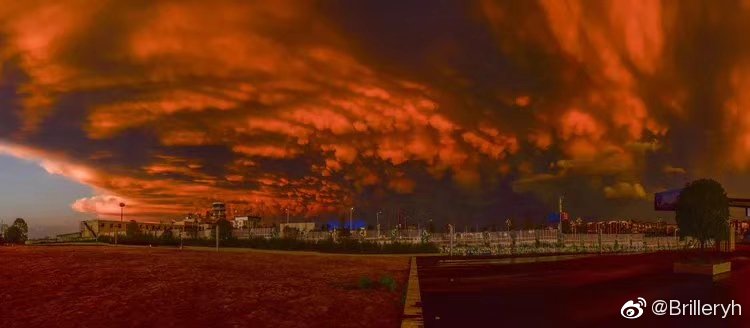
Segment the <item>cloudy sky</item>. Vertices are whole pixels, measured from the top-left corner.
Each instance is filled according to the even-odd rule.
[[[145,220],[204,210],[214,200],[226,201],[236,211],[252,211],[274,219],[288,207],[293,217],[336,217],[356,206],[360,217],[370,220],[377,209],[401,209],[413,216],[448,222],[503,222],[506,217],[540,220],[555,209],[557,196],[563,193],[572,216],[656,218],[665,214],[652,211],[652,192],[678,187],[696,177],[711,177],[723,182],[732,196],[750,196],[748,173],[750,166],[750,39],[750,3],[746,1],[106,1],[0,1],[0,148],[2,216],[18,212],[51,226],[75,216],[110,216],[120,211],[115,204],[126,201],[130,217]],[[35,203],[36,213],[19,209]]]

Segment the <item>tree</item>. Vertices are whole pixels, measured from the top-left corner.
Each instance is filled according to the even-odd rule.
[[[228,240],[232,238],[232,232],[233,228],[232,224],[228,220],[222,219],[221,219],[216,222],[216,225],[219,229],[219,236],[220,240]]]
[[[283,234],[284,238],[288,238],[293,239],[299,238],[301,234],[300,229],[296,228],[285,226],[283,230]]]
[[[24,219],[20,218],[17,218],[10,227],[6,229],[4,238],[6,242],[10,243],[19,244],[23,244],[27,240],[28,232],[28,226]]]
[[[12,226],[14,226],[18,227],[25,237],[28,233],[28,226],[24,219],[20,218],[16,218],[14,221]]]
[[[8,243],[17,244],[21,244],[25,243],[26,239],[27,239],[26,234],[24,234],[22,230],[19,226],[14,225],[10,227],[5,231],[5,238]]]
[[[689,183],[682,191],[676,205],[676,219],[681,236],[689,236],[694,238],[699,241],[702,249],[704,249],[706,242],[712,239],[715,241],[725,240],[728,236],[729,202],[725,191],[721,184],[711,179],[701,179]]]
[[[136,237],[137,236],[141,233],[137,222],[133,220],[132,220],[126,224],[126,233],[127,237],[132,238]]]
[[[173,229],[165,229],[162,233],[160,237],[162,240],[167,241],[171,241],[174,237],[172,230]]]

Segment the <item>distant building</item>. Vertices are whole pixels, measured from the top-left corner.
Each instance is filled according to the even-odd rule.
[[[62,242],[64,242],[75,241],[81,238],[82,234],[81,232],[74,232],[76,233],[72,233],[60,234],[56,236],[56,240]]]
[[[282,237],[289,237],[294,238],[301,235],[304,235],[316,229],[316,225],[315,222],[297,222],[293,223],[280,223],[279,227],[279,231]]]
[[[226,220],[226,207],[225,203],[221,202],[214,202],[212,205],[211,213],[211,217],[212,221],[225,220]]]
[[[295,229],[299,231],[311,231],[316,229],[316,223],[314,222],[297,222],[293,223],[280,223],[280,231],[283,231],[282,232],[286,229]]]
[[[80,223],[81,238],[97,238],[100,236],[113,236],[116,234],[125,235],[128,222],[121,222],[118,220],[112,220],[94,219],[92,220],[85,220]],[[137,222],[140,233],[152,234],[158,236],[160,236],[164,231],[173,229],[174,225],[170,223],[156,222]]]
[[[261,217],[257,216],[236,216],[232,221],[233,227],[236,229],[241,229],[254,228],[260,226]]]

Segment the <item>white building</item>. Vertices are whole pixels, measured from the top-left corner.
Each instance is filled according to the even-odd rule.
[[[239,216],[241,217],[236,217],[231,221],[234,229],[244,229],[249,228],[247,227],[253,228],[257,227],[260,223],[261,218],[256,216]]]
[[[280,223],[280,231],[284,231],[286,228],[295,229],[302,232],[305,231],[310,231],[315,230],[316,226],[315,222],[297,222],[293,223]]]

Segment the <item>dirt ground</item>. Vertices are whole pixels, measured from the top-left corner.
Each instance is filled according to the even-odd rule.
[[[18,246],[0,248],[0,327],[301,327],[397,327],[400,322],[404,285],[408,275],[409,257],[278,254],[251,252],[221,252],[101,246]],[[362,289],[357,288],[359,279],[366,276],[377,282],[383,276],[395,277],[399,287],[393,293],[382,288]]]

